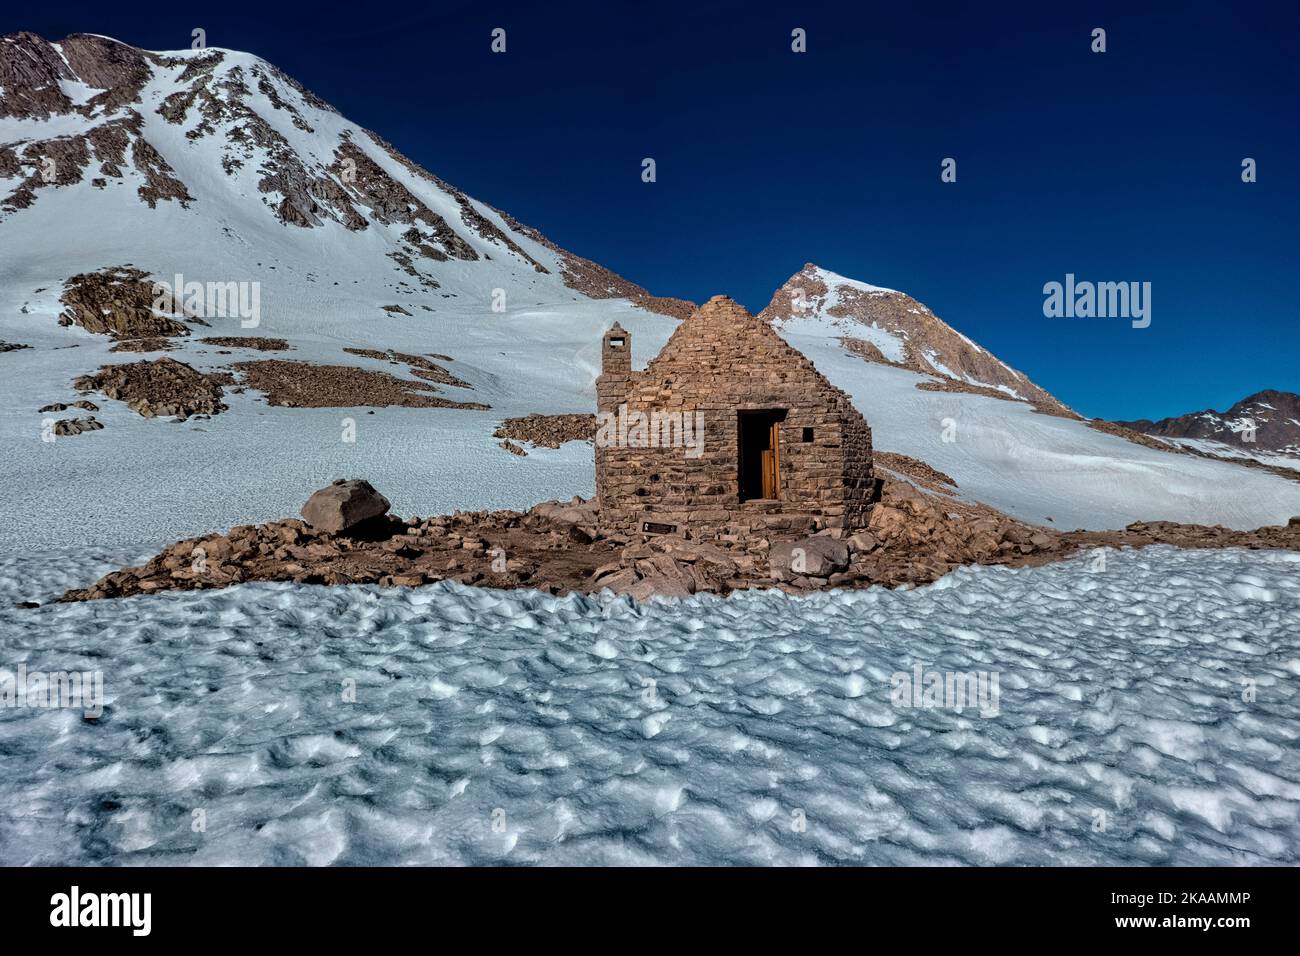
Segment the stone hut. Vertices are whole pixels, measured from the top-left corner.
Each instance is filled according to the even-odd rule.
[[[699,540],[722,534],[802,533],[828,528],[854,529],[864,526],[875,489],[870,428],[847,395],[824,378],[807,358],[783,340],[766,321],[756,318],[728,297],[718,295],[685,320],[643,372],[632,371],[630,334],[616,323],[604,336],[602,373],[597,381],[596,479],[603,526],[632,534],[684,534]]]

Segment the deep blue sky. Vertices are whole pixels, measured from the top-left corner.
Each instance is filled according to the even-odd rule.
[[[755,311],[805,261],[916,296],[948,321],[1085,414],[1113,418],[1158,417],[1230,403],[1263,387],[1300,391],[1300,236],[1300,3],[912,3],[823,5],[658,1],[650,3],[544,4],[441,3],[212,5],[67,3],[10,10],[3,32],[27,28],[53,39],[77,31],[104,33],[151,50],[189,47],[192,27],[205,27],[209,44],[256,52],[444,178],[659,294],[695,299],[728,292]],[[1152,327],[1136,331],[1123,319],[1046,319],[1041,286],[1068,273],[1096,281],[1151,281]],[[1259,182],[1242,184],[1239,164],[1247,155],[1259,161]],[[639,163],[648,155],[658,162],[658,183],[642,184]],[[489,53],[489,32],[507,29],[507,54]],[[940,160],[958,160],[958,183],[940,183]],[[1108,53],[1090,53],[1090,31],[1107,28]],[[809,52],[790,52],[790,30],[807,29]]]

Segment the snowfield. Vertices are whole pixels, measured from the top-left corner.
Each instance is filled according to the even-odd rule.
[[[93,723],[74,710],[0,709],[0,864],[1294,864],[1300,861],[1300,554],[1158,548],[1093,555],[1038,569],[965,568],[924,589],[824,593],[796,600],[772,591],[636,605],[625,599],[490,591],[445,584],[414,590],[259,585],[26,610],[0,606],[0,668],[103,671],[107,710]],[[988,672],[999,679],[996,715],[895,704],[890,678],[920,666],[927,672]],[[52,593],[111,559],[105,554],[6,559],[5,591]]]

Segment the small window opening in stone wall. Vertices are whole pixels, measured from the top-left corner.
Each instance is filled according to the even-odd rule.
[[[617,337],[609,339],[609,344],[611,348],[623,348],[625,345],[625,339],[621,337]]]
[[[802,430],[802,443],[810,443],[814,441],[814,429],[810,427],[804,427]]]

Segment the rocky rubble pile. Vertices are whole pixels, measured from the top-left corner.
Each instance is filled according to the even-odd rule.
[[[292,349],[289,342],[282,338],[259,336],[214,336],[201,339],[202,343],[228,349],[241,348],[259,351],[284,351]]]
[[[903,481],[885,480],[880,501],[873,507],[868,528],[848,536],[838,529],[813,530],[814,526],[792,521],[784,532],[765,527],[734,526],[709,543],[689,541],[675,535],[654,536],[623,548],[618,565],[598,568],[592,576],[593,589],[604,587],[642,599],[651,594],[680,595],[705,591],[722,593],[756,587],[776,587],[794,594],[836,587],[930,583],[962,564],[1022,564],[1043,562],[1074,548],[1064,548],[1059,533],[1026,525],[991,510],[965,506],[959,511],[949,510],[944,500],[928,495]]]
[[[425,382],[401,379],[384,372],[347,366],[331,366],[299,361],[270,359],[234,363],[231,367],[241,373],[246,386],[266,394],[268,405],[306,408],[335,407],[382,407],[396,405],[411,407],[486,410],[490,407],[484,403],[455,401],[438,397],[436,387]]]
[[[100,391],[109,398],[125,402],[132,410],[145,417],[174,416],[184,419],[197,414],[214,415],[226,410],[227,406],[222,402],[223,390],[217,377],[199,372],[188,365],[166,357],[155,360],[106,366],[93,375],[79,377],[72,384],[79,391]]]
[[[388,514],[389,502],[364,480],[339,481],[315,493],[303,508],[303,518],[238,527],[227,533],[177,542],[143,567],[111,573],[88,589],[69,592],[65,600],[126,596],[172,588],[218,587],[242,581],[277,580],[327,584],[366,583],[409,587],[446,579],[498,587],[530,586],[555,593],[609,589],[638,599],[773,586],[795,593],[827,587],[929,581],[968,559],[1010,563],[1041,549],[1054,550],[1056,539],[1006,519],[966,531],[967,519],[947,516],[923,495],[902,482],[888,482],[872,530],[842,540],[835,529],[805,536],[812,526],[793,525],[780,540],[737,526],[707,542],[673,535],[627,537],[603,532],[597,501],[544,502],[528,512],[482,512],[403,520]]]
[[[956,481],[945,473],[939,471],[923,461],[904,454],[873,449],[873,464],[878,468],[882,468],[895,472],[904,478],[921,487],[934,491],[946,492],[957,487]]]
[[[567,414],[545,415],[534,413],[522,417],[508,418],[495,430],[494,437],[519,442],[527,442],[536,447],[558,448],[562,444],[572,441],[593,441],[596,433],[596,417],[591,414]]]
[[[539,513],[479,512],[403,520],[376,510],[388,502],[364,481],[333,484],[312,496],[304,510],[307,519],[291,518],[176,542],[143,566],[110,573],[88,588],[67,592],[61,600],[72,601],[147,594],[169,589],[203,589],[251,581],[285,581],[324,585],[364,584],[412,587],[444,580],[500,588],[527,586],[558,593],[583,589],[593,570],[618,555],[611,542],[595,540],[574,526]]]
[[[1141,547],[1156,544],[1166,544],[1188,548],[1214,548],[1279,549],[1300,550],[1300,516],[1290,517],[1287,525],[1265,526],[1252,530],[1240,531],[1218,526],[1189,525],[1162,521],[1132,523],[1121,531],[1078,531],[1062,534],[1062,540],[1066,547]]]
[[[1246,532],[1164,523],[1136,524],[1123,531],[1062,533],[1026,525],[984,507],[959,504],[924,493],[906,482],[887,480],[867,529],[846,536],[837,528],[770,538],[736,527],[705,542],[673,534],[630,537],[602,532],[597,501],[544,502],[527,512],[479,512],[403,520],[388,514],[388,501],[364,480],[339,481],[312,496],[303,510],[304,519],[287,519],[178,542],[141,567],[112,572],[89,588],[66,592],[63,601],[132,596],[164,590],[221,587],[245,581],[287,581],[327,585],[360,584],[413,587],[444,580],[489,587],[531,587],[551,593],[613,591],[638,599],[774,587],[795,594],[825,589],[929,583],[963,564],[1028,565],[1059,559],[1084,548],[1171,544],[1187,547],[1300,548],[1300,516],[1288,525]]]
[[[157,339],[189,335],[190,329],[177,317],[185,317],[195,321],[169,296],[159,296],[145,271],[126,266],[120,266],[72,276],[66,282],[61,301],[66,308],[58,320],[62,326],[77,325],[92,333],[109,335],[118,340]],[[154,309],[161,297],[168,308],[162,311]]]
[[[354,355],[388,362],[394,365],[405,364],[415,376],[434,383],[469,389],[473,387],[430,359],[436,358],[449,362],[454,360],[449,356],[434,354],[427,357],[393,350],[384,351],[373,349],[347,347],[342,351]]]

